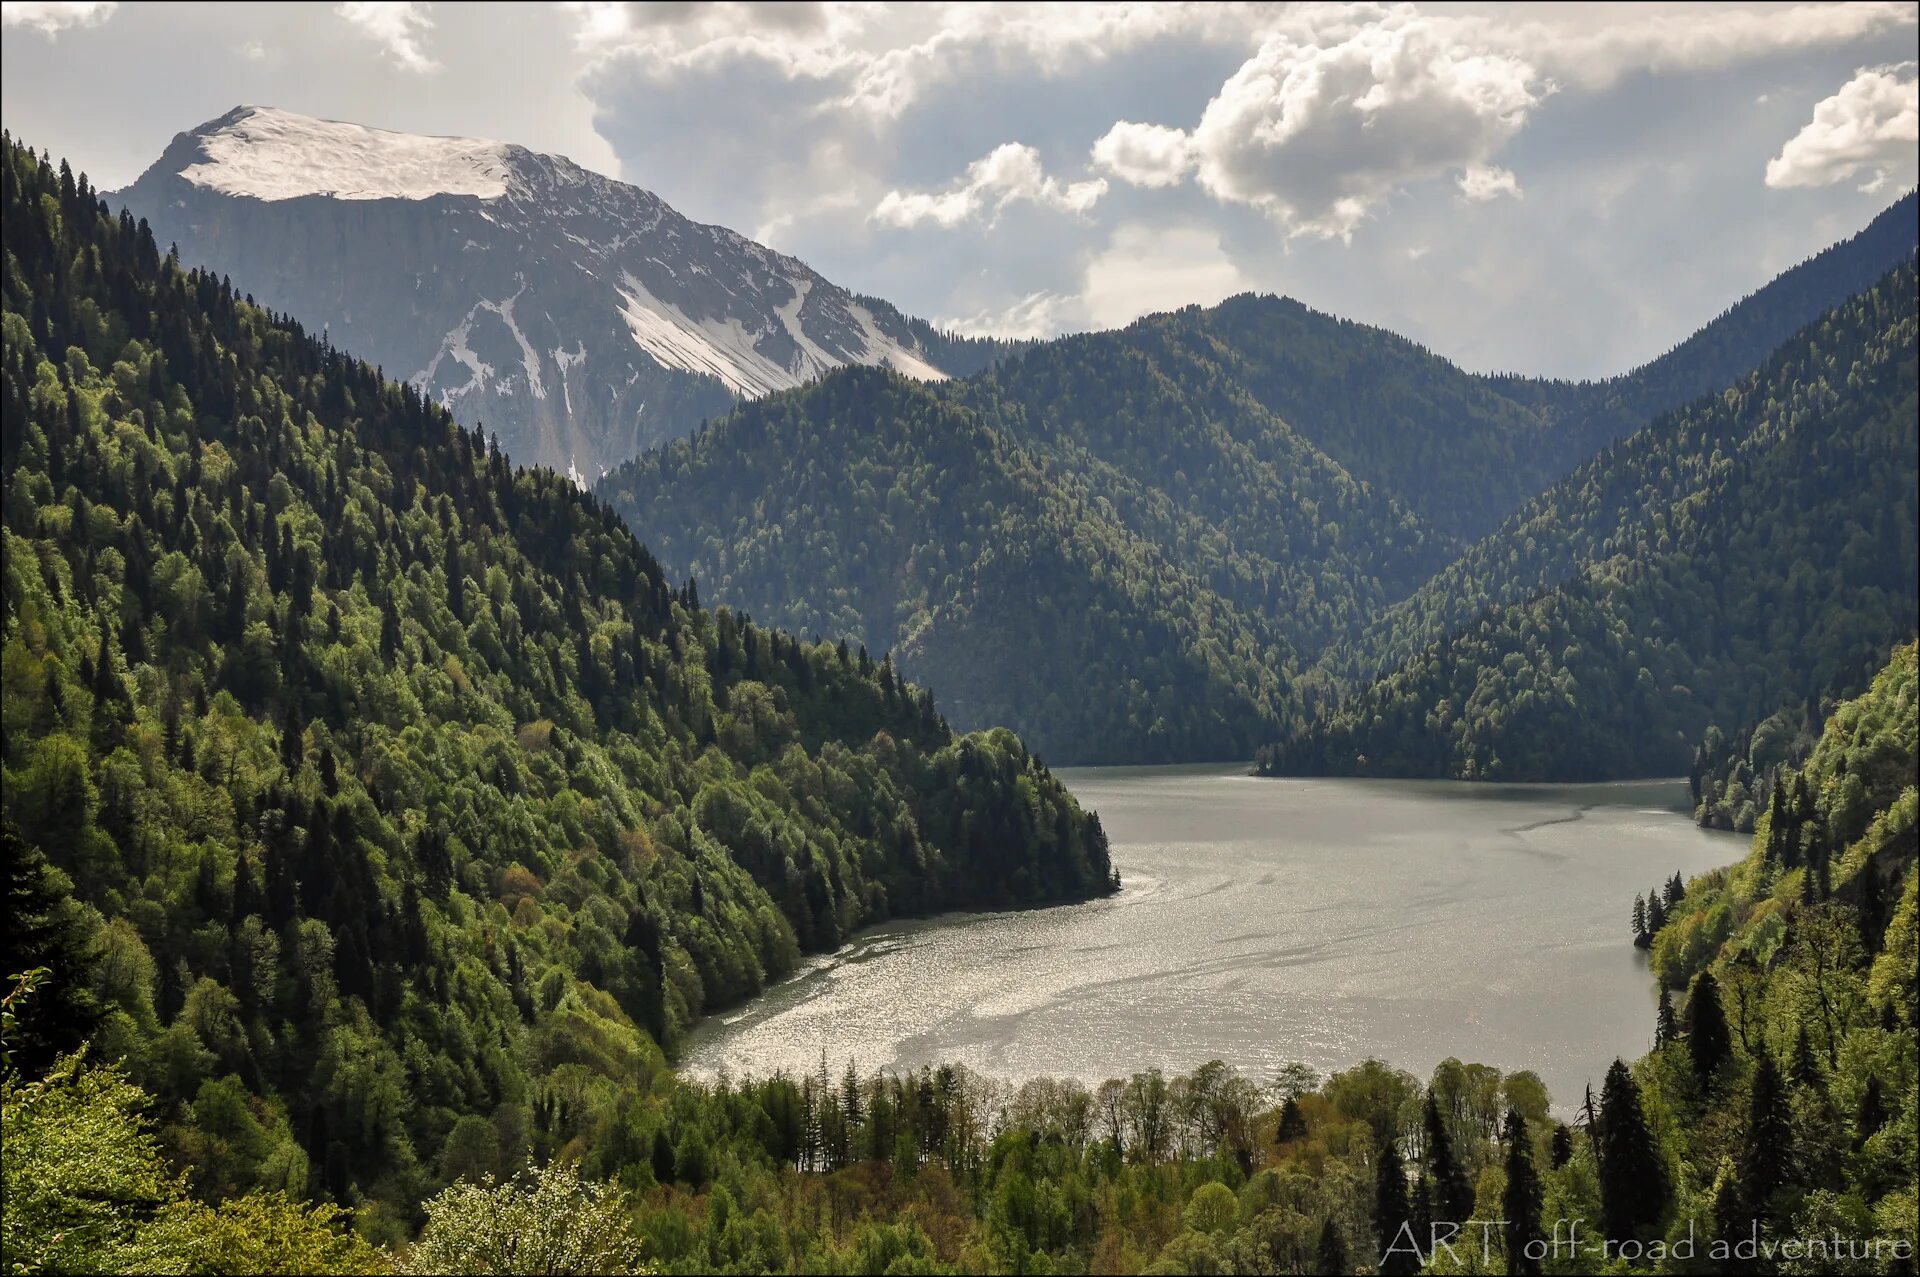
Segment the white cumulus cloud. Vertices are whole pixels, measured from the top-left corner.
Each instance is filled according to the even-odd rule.
[[[346,0],[335,8],[336,14],[381,45],[394,64],[407,71],[424,72],[436,70],[440,64],[427,54],[422,44],[423,36],[434,26],[426,4],[387,0]]]
[[[1515,54],[1465,40],[1459,23],[1427,16],[1407,5],[1384,11],[1365,6],[1352,11],[1311,11],[1271,35],[1209,102],[1193,135],[1201,184],[1217,198],[1259,206],[1292,234],[1346,238],[1377,204],[1404,183],[1481,165],[1524,126],[1529,112],[1552,88],[1528,61]]]
[[[55,0],[5,0],[0,6],[0,25],[30,27],[52,37],[69,27],[98,25],[110,18],[119,5],[108,0],[70,0],[66,3]]]
[[[1185,130],[1159,125],[1118,121],[1095,143],[1090,154],[1096,167],[1133,185],[1147,187],[1165,187],[1179,184],[1194,166],[1192,142]]]
[[[1770,188],[1819,187],[1864,177],[1863,189],[1873,193],[1893,182],[1910,184],[1915,180],[1916,148],[1920,148],[1920,82],[1914,61],[1900,64],[1862,69],[1839,90],[1816,105],[1812,119],[1767,165],[1765,180]]]
[[[1075,214],[1087,212],[1108,191],[1107,181],[1098,178],[1067,183],[1046,174],[1038,150],[1022,143],[1005,143],[969,166],[963,178],[943,192],[889,191],[873,210],[875,220],[903,228],[930,222],[947,229],[983,217],[990,223],[1011,203],[1026,202]]]
[[[1471,202],[1485,202],[1504,196],[1519,198],[1523,195],[1517,179],[1512,170],[1490,165],[1471,165],[1459,176],[1458,183],[1464,197]]]

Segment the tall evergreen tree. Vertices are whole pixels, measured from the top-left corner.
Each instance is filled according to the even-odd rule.
[[[1864,1083],[1854,1118],[1854,1146],[1857,1150],[1869,1139],[1880,1131],[1887,1121],[1887,1114],[1882,1087],[1878,1075],[1870,1073]]]
[[[1796,1031],[1792,1065],[1790,1075],[1795,1085],[1805,1088],[1825,1090],[1826,1073],[1811,1042],[1806,1026],[1803,1022]]]
[[[1330,1215],[1323,1223],[1316,1247],[1315,1272],[1322,1277],[1344,1277],[1351,1272],[1344,1242],[1339,1227]]]
[[[1534,1163],[1526,1122],[1518,1111],[1510,1108],[1506,1114],[1502,1134],[1505,1151],[1506,1186],[1503,1191],[1502,1208],[1506,1269],[1509,1274],[1537,1275],[1541,1270],[1540,1257],[1528,1254],[1530,1246],[1543,1240],[1541,1213],[1543,1205],[1543,1187]]]
[[[1644,1115],[1638,1086],[1624,1062],[1617,1058],[1608,1069],[1602,1088],[1599,1151],[1603,1231],[1615,1244],[1631,1240],[1658,1226],[1668,1207],[1671,1182]]]
[[[1770,1051],[1759,1051],[1751,1085],[1748,1116],[1739,1165],[1739,1202],[1743,1215],[1742,1223],[1756,1222],[1763,1228],[1781,1221],[1775,1208],[1776,1195],[1789,1184],[1794,1175],[1795,1157],[1793,1124],[1783,1079]]]
[[[1424,1114],[1426,1137],[1426,1166],[1434,1186],[1434,1211],[1436,1219],[1462,1224],[1471,1217],[1473,1210],[1472,1188],[1455,1154],[1452,1139],[1434,1093],[1429,1089]]]
[[[1276,1144],[1284,1144],[1303,1137],[1308,1133],[1304,1117],[1294,1096],[1290,1095],[1284,1101],[1277,1124],[1276,1135]]]
[[[38,1076],[61,1054],[79,1046],[92,1031],[102,1012],[89,985],[99,954],[82,909],[72,898],[72,882],[34,847],[24,841],[10,822],[0,825],[0,871],[4,884],[5,926],[0,928],[0,977],[10,994],[14,980],[38,968],[49,974],[16,1011],[17,1027],[10,1044],[14,1065],[25,1076]]]
[[[1697,1078],[1703,1086],[1710,1085],[1721,1065],[1729,1059],[1732,1049],[1731,1035],[1720,997],[1718,982],[1708,970],[1696,979],[1687,1004],[1687,1042]]]
[[[1411,1277],[1422,1265],[1413,1245],[1424,1246],[1426,1241],[1411,1234],[1412,1216],[1405,1167],[1395,1141],[1389,1139],[1382,1146],[1376,1163],[1376,1200],[1374,1216],[1375,1235],[1379,1253],[1378,1270],[1382,1277]]]

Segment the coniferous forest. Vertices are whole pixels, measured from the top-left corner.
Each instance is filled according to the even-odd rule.
[[[67,164],[6,135],[0,379],[0,1123],[0,1265],[13,1273],[1911,1273],[1920,1227],[1920,322],[1912,191],[1851,238],[1783,273],[1651,364],[1600,382],[1473,374],[1395,334],[1255,293],[1045,341],[973,337],[871,308],[894,316],[941,377],[850,359],[754,399],[693,368],[673,376],[727,411],[589,481],[509,457],[489,430],[180,253]],[[1238,763],[1230,786],[1343,785],[1385,806],[1381,778],[1554,783],[1665,777],[1718,847],[1617,903],[1617,950],[1582,967],[1637,963],[1646,1047],[1596,1060],[1584,1094],[1551,1094],[1543,1072],[1465,1050],[1415,1074],[1374,1043],[1339,1040],[1344,1067],[1314,1069],[1274,1041],[1268,1066],[1129,1067],[1121,1077],[1001,1076],[954,1061],[870,1068],[826,1049],[806,1069],[695,1072],[700,1036],[777,985],[804,1001],[904,940],[878,924],[960,913],[1033,920],[1183,888],[1117,857],[1075,764]],[[1376,896],[1403,909],[1381,933],[1249,932],[1231,975],[1319,966],[1343,943],[1392,964],[1447,892],[1417,878],[1468,849],[1442,829],[1400,833],[1398,876],[1302,815],[1299,827],[1236,830],[1236,845],[1331,839]],[[1059,946],[1047,958],[1149,1020],[1124,937],[1110,948]],[[1209,1027],[1202,934],[1174,953],[1183,1051]],[[1490,1016],[1436,988],[1460,1040],[1498,1051]],[[983,969],[974,1028],[1017,1019]],[[762,266],[792,262],[719,227],[696,230]],[[1500,852],[1547,860],[1520,823],[1499,824]],[[1528,900],[1494,891],[1471,903],[1511,927]],[[894,987],[881,1011],[908,1025],[924,990]],[[1384,970],[1350,997],[1394,1009]],[[1498,804],[1527,786],[1450,786]],[[1277,889],[1333,912],[1297,873]]]
[[[743,998],[865,922],[897,913],[1083,898],[1113,885],[1102,831],[1011,733],[955,737],[926,694],[864,651],[791,639],[671,586],[614,515],[549,471],[513,469],[483,438],[204,274],[180,269],[131,219],[111,215],[82,180],[9,141],[6,160],[5,810],[12,914],[45,914],[45,938],[6,955],[10,975],[48,964],[54,983],[30,992],[19,1066],[38,1071],[86,1039],[173,1111],[157,1138],[222,1177],[217,1188],[388,1202],[402,1217],[483,1134],[507,1161],[615,1118],[695,1016]]]
[[[1836,687],[1856,686],[1920,621],[1920,444],[1917,440],[1915,275],[1911,262],[1807,328],[1734,389],[1658,419],[1540,496],[1392,614],[1377,643],[1388,657],[1411,636],[1438,635],[1341,706],[1260,755],[1261,770],[1540,779],[1686,772],[1692,746],[1712,724],[1750,724]],[[1497,600],[1462,625],[1463,597]],[[1541,589],[1572,566],[1573,576]]]

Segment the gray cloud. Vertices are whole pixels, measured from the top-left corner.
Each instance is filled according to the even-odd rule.
[[[802,257],[833,279],[967,330],[1043,335],[1246,288],[1290,293],[1315,306],[1395,328],[1468,365],[1581,375],[1607,373],[1652,356],[1775,271],[1863,225],[1913,172],[1897,165],[1901,115],[1853,83],[1862,72],[1912,59],[1913,3],[1612,6],[1446,5],[719,5],[411,6],[388,38],[323,6],[139,5],[84,17],[65,6],[8,5],[1,99],[15,135],[70,157],[108,187],[129,181],[178,131],[248,101],[401,130],[507,138],[651,187],[692,217],[724,223]]]

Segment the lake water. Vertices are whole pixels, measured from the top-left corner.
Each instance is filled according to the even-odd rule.
[[[1632,947],[1627,919],[1635,892],[1739,859],[1745,839],[1698,830],[1685,815],[1685,781],[1563,786],[1251,778],[1236,767],[1062,769],[1058,774],[1102,819],[1125,883],[1118,896],[1083,904],[999,914],[952,915],[875,927],[754,1000],[701,1026],[684,1056],[693,1073],[816,1069],[823,1047],[836,1073],[850,1057],[864,1070],[956,1061],[1011,1081],[1044,1074],[1096,1081],[1156,1066],[1179,1072],[1218,1057],[1263,1080],[1282,1062],[1301,1059],[1324,1072],[1374,1055],[1425,1077],[1446,1056],[1539,1072],[1564,1110],[1617,1054],[1630,1058],[1649,1048],[1657,1000],[1644,955]]]

